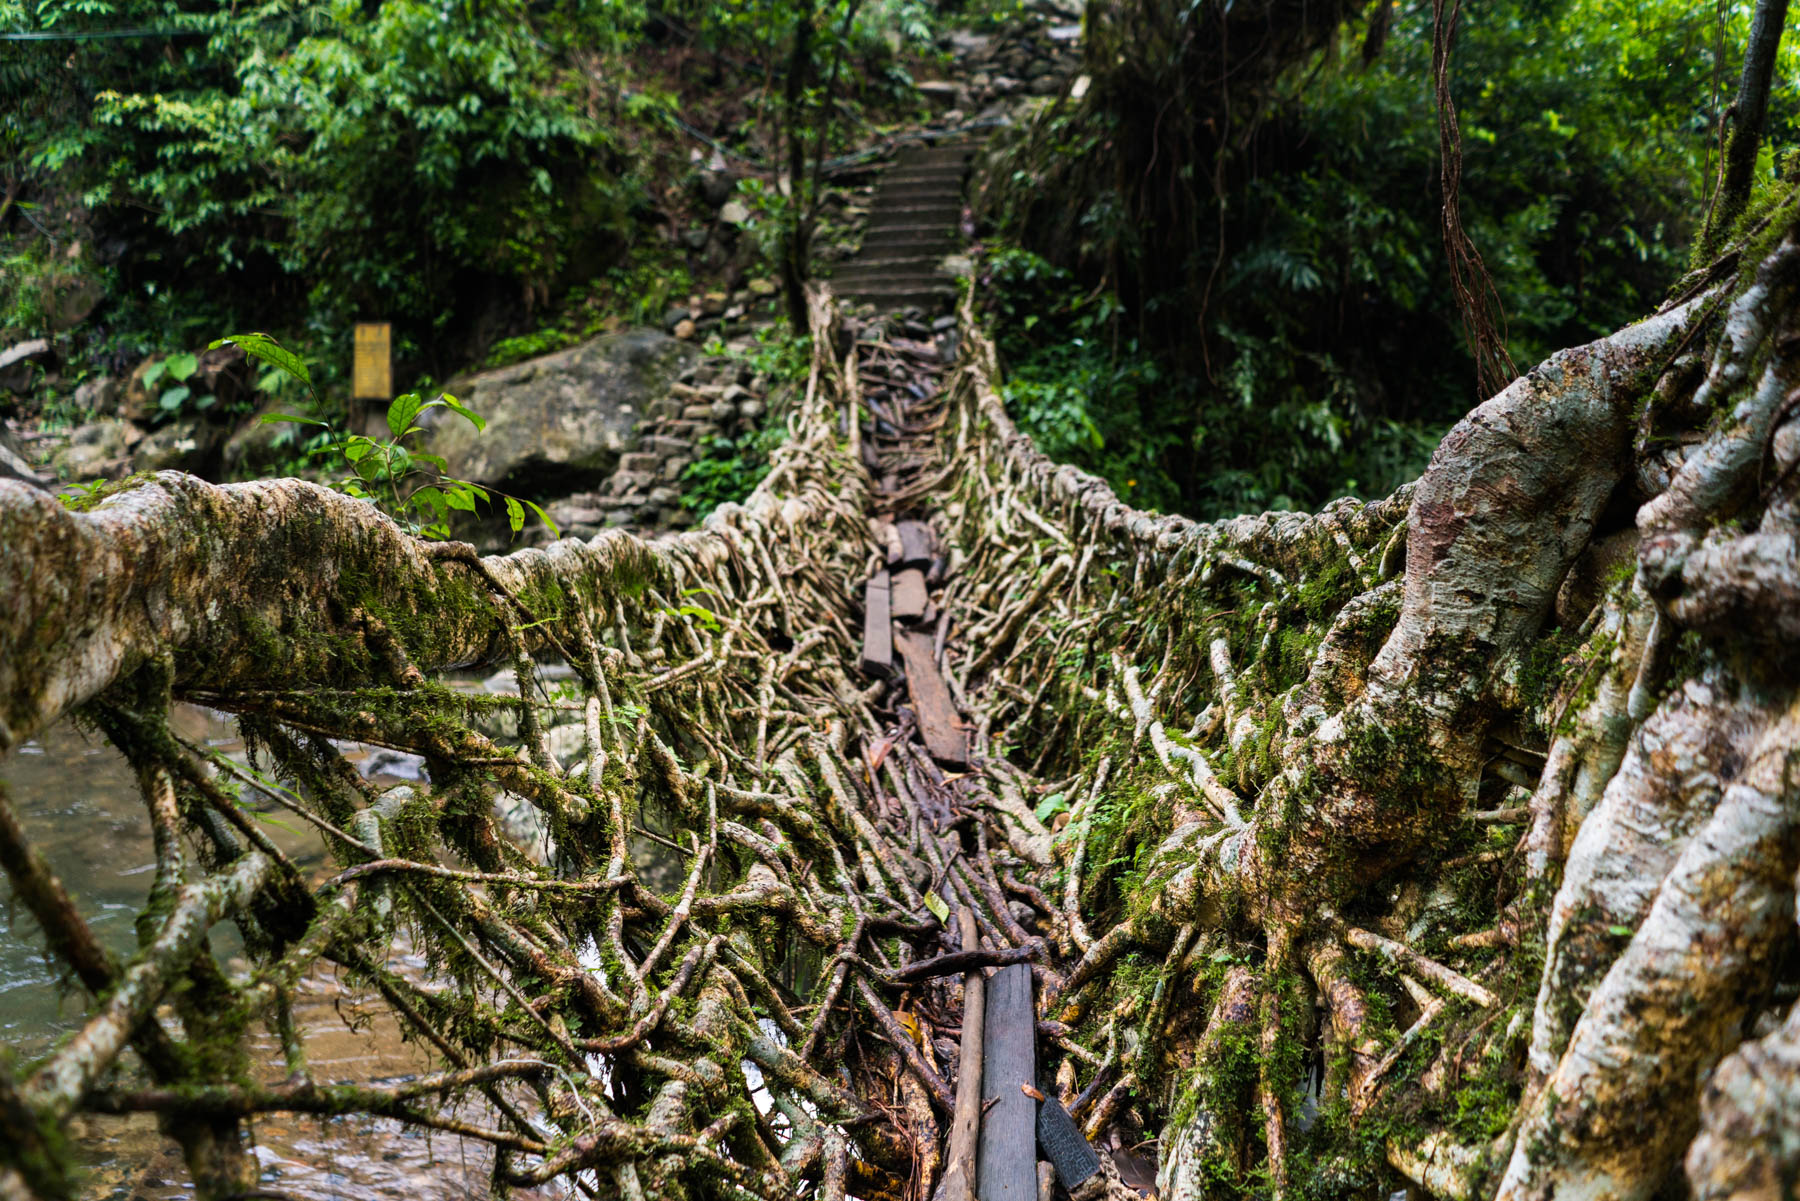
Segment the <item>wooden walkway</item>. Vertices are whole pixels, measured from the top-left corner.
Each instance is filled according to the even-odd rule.
[[[958,911],[957,920],[945,922],[944,954],[984,951],[987,963],[1005,963],[988,975],[978,968],[964,974],[960,994],[961,1048],[947,1081],[917,1070],[944,1109],[945,1093],[954,1093],[952,1122],[943,1152],[944,1182],[933,1201],[1038,1201],[1053,1174],[1071,1189],[1101,1169],[1096,1154],[1057,1098],[1037,1089],[1037,980],[1046,962],[1042,941],[1018,926],[993,875],[987,845],[966,817],[986,799],[987,785],[957,698],[953,663],[961,658],[954,606],[954,562],[932,522],[934,502],[951,476],[938,435],[947,415],[939,381],[948,367],[937,343],[904,336],[895,328],[924,329],[911,322],[874,322],[857,342],[855,363],[862,400],[858,432],[863,462],[875,479],[870,514],[875,553],[864,589],[862,670],[885,686],[875,707],[894,721],[869,767],[882,809],[889,807],[880,778],[885,767],[896,792],[909,791],[928,820],[892,833],[895,840],[933,843],[925,858],[943,865],[931,904]],[[1004,928],[977,928],[972,891],[981,891]],[[914,296],[897,287],[881,296]],[[980,868],[963,873],[957,861]],[[1020,962],[1019,950],[1039,963]]]

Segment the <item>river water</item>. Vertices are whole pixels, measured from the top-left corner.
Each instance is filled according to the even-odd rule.
[[[84,735],[65,721],[0,762],[0,774],[34,844],[47,856],[99,938],[123,958],[135,951],[134,915],[143,904],[154,875],[150,826],[133,775],[122,756],[99,735]],[[406,1197],[418,1201],[487,1196],[491,1156],[483,1145],[440,1134],[426,1136],[381,1119],[329,1119],[277,1114],[252,1122],[253,1153],[262,1166],[262,1186],[302,1201],[344,1201],[375,1197]],[[304,981],[295,998],[295,1023],[303,1032],[309,1069],[321,1081],[391,1082],[438,1068],[417,1044],[405,1042],[381,1006],[322,966]],[[27,1063],[80,1023],[85,997],[78,988],[65,993],[45,961],[34,921],[15,904],[0,927],[0,1042]],[[179,1154],[148,1117],[76,1119],[72,1131],[86,1164],[82,1196],[129,1201],[171,1201],[193,1195]],[[228,717],[178,705],[170,720],[178,735],[233,753],[242,750]],[[269,813],[263,828],[304,869],[326,867],[322,844],[294,821]],[[271,1082],[283,1074],[280,1044],[265,1030],[252,1045],[252,1062],[267,1064]],[[230,971],[239,948],[235,928],[226,922],[213,931],[212,950]],[[391,965],[418,980],[424,976],[424,963],[400,945],[391,952]]]

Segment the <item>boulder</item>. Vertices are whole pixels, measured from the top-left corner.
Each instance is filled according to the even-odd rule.
[[[45,338],[35,338],[0,349],[0,388],[15,392],[27,392],[37,379],[39,367],[53,359],[53,351]]]
[[[76,387],[73,397],[76,408],[83,414],[94,417],[113,415],[119,403],[120,385],[116,377],[103,374],[85,380]]]
[[[0,479],[11,479],[38,488],[48,490],[53,482],[38,473],[34,468],[26,451],[4,424],[0,422]]]
[[[132,451],[132,470],[139,471],[178,470],[216,480],[219,474],[220,453],[230,433],[229,429],[199,416],[190,415],[180,417],[152,431]]]
[[[594,339],[564,351],[451,382],[445,390],[488,422],[483,434],[458,415],[436,408],[423,416],[420,448],[446,458],[448,475],[534,496],[572,491],[601,482],[635,441],[633,431],[652,401],[662,397],[681,370],[695,361],[697,349],[653,330],[636,328]]]
[[[101,418],[82,425],[73,432],[67,444],[52,457],[51,467],[63,480],[82,481],[121,475],[131,448],[142,436],[142,432],[130,423],[120,418]]]
[[[254,414],[232,432],[222,448],[222,464],[226,478],[245,478],[261,473],[292,454],[300,441],[315,432],[317,428],[288,423],[266,423],[261,420],[264,415],[302,410],[305,406],[294,401],[271,399],[265,401]],[[339,461],[332,461],[330,466],[335,468]]]

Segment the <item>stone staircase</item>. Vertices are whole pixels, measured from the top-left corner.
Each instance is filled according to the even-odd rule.
[[[834,288],[852,304],[868,303],[883,311],[940,309],[957,294],[953,275],[945,269],[942,261],[962,248],[963,185],[978,144],[967,139],[930,145],[910,145],[900,150],[878,183],[858,254],[837,267],[831,278]]]

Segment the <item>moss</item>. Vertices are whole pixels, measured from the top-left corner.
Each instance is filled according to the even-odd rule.
[[[91,486],[75,490],[66,490],[58,495],[65,506],[72,511],[85,513],[93,510],[109,498],[154,482],[157,473],[152,471],[140,471],[115,481],[102,481]]]

